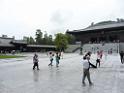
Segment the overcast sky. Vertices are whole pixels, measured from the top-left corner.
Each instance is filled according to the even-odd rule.
[[[24,35],[25,36],[32,36],[34,37],[36,30],[37,29],[41,29],[42,32],[47,31],[48,34],[52,34],[53,35],[59,32],[60,32],[64,33],[67,29],[72,30],[78,29],[82,29],[90,25],[92,21],[93,22],[96,23],[101,21],[112,20],[116,20],[116,18],[124,18],[124,0],[0,0],[0,36],[3,34],[7,35],[10,37],[15,36],[17,40],[18,39],[22,39]]]

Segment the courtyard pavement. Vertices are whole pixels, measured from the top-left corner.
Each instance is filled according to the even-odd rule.
[[[54,66],[50,67],[48,66],[49,62],[49,59],[47,55],[39,53],[39,65],[40,69],[39,71],[35,70],[33,71],[32,69],[33,63],[32,61],[33,53],[25,53],[20,55],[22,55],[28,56],[24,58],[6,59],[0,59],[0,93],[124,93],[124,64],[121,64],[119,59],[119,55],[116,54],[112,55],[103,56],[103,59],[101,63],[101,67],[96,69],[92,68],[90,70],[91,75],[91,79],[94,84],[91,87],[88,83],[87,78],[86,81],[86,86],[82,86],[81,80],[82,80],[83,71],[82,66],[82,56],[78,54],[64,54],[64,58],[60,60],[60,64],[58,68],[56,68],[55,64],[55,60],[53,63]],[[91,62],[95,65],[96,55],[93,54],[91,58]]]

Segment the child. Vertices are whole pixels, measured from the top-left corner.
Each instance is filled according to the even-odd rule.
[[[53,55],[51,51],[50,56],[50,64],[47,66],[54,66],[52,65],[53,61],[54,53]]]

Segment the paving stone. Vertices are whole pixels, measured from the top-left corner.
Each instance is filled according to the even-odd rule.
[[[35,70],[36,71],[32,70],[33,63],[32,60],[33,53],[26,53],[22,54],[28,56],[25,58],[21,58],[21,60],[16,59],[4,60],[0,60],[0,93],[100,93],[124,93],[124,87],[123,89],[124,81],[124,65],[120,63],[119,55],[115,54],[116,55],[108,55],[106,59],[103,55],[103,59],[101,63],[101,67],[96,69],[91,68],[90,70],[91,76],[91,80],[95,83],[91,86],[89,85],[87,79],[86,82],[86,86],[82,86],[81,80],[82,80],[83,73],[82,64],[82,56],[78,54],[73,54],[67,53],[69,54],[64,54],[64,59],[60,59],[60,64],[58,68],[55,67],[56,63],[54,59],[53,66],[51,67],[48,66],[49,62],[49,57],[45,54],[38,54],[39,56],[39,65],[40,69],[39,71]],[[94,53],[91,58],[91,62],[95,65],[96,56]]]

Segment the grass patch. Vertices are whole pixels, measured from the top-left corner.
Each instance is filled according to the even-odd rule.
[[[4,59],[11,58],[17,58],[24,57],[26,56],[22,56],[12,55],[0,55],[0,59]]]

